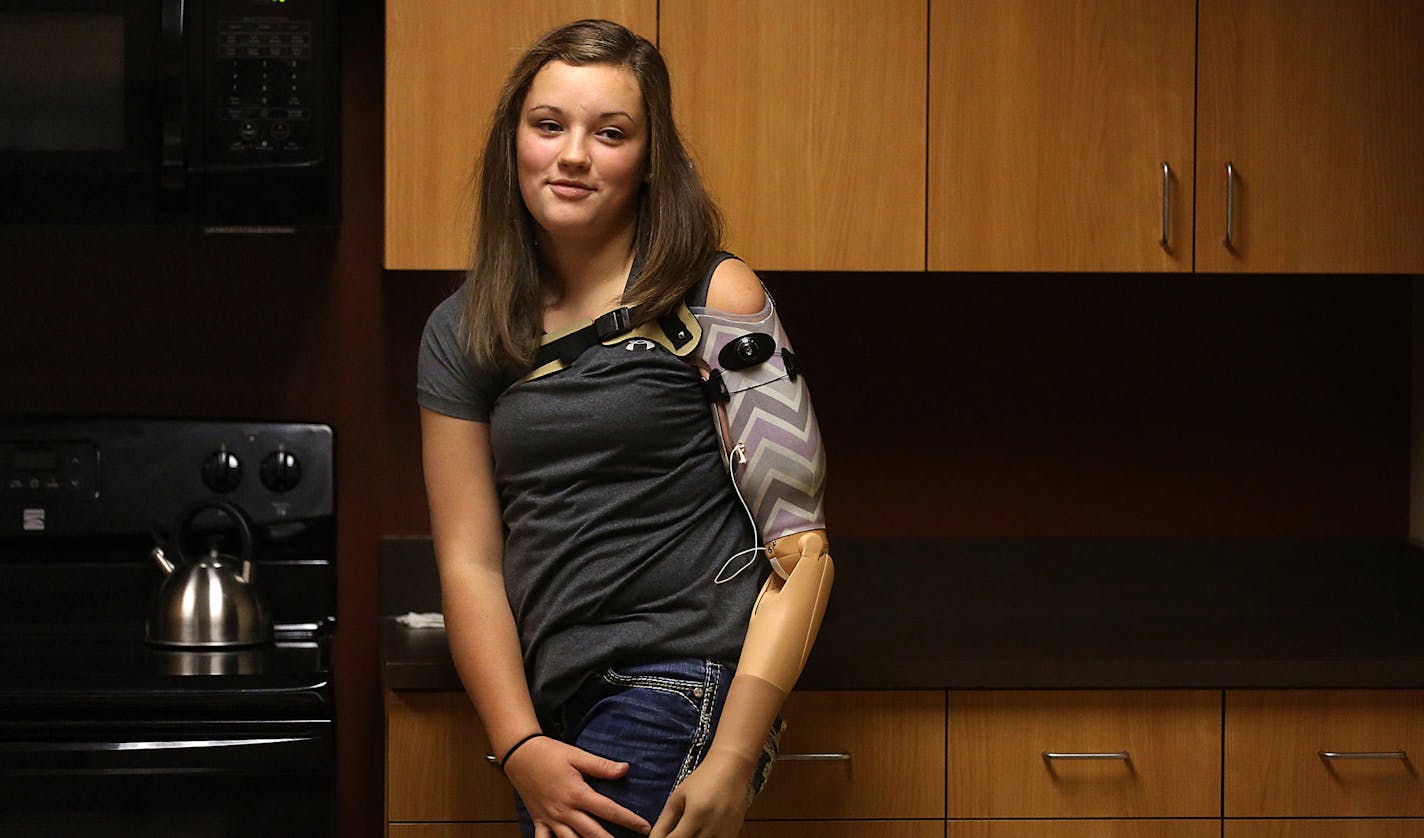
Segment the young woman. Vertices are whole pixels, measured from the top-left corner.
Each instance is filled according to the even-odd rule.
[[[689,349],[712,344],[688,312],[714,313],[728,322],[770,323],[775,311],[749,267],[719,251],[720,223],[677,134],[665,64],[651,43],[608,21],[582,21],[548,32],[520,59],[503,88],[484,153],[473,263],[466,284],[432,313],[422,340],[419,389],[426,482],[452,656],[518,800],[523,834],[534,838],[629,835],[733,837],[774,756],[780,706],[814,638],[833,572],[818,517],[790,528],[768,548],[778,571],[728,572],[758,547],[753,519],[729,474],[726,418],[719,430]],[[820,444],[807,401],[804,437]],[[819,516],[819,470],[813,503]]]

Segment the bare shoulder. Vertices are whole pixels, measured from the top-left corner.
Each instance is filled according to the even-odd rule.
[[[766,301],[766,295],[760,280],[750,267],[737,258],[724,259],[715,269],[708,288],[707,307],[734,314],[754,314],[761,311]]]

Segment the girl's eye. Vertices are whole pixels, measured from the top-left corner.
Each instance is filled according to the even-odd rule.
[[[549,120],[544,120],[535,124],[536,129],[544,133],[557,133],[560,129],[560,125],[556,122]]]
[[[615,128],[606,128],[599,132],[599,136],[609,140],[616,141],[624,139],[625,137],[624,133],[619,129]]]

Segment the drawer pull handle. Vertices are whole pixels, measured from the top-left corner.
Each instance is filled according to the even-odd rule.
[[[1339,752],[1322,750],[1318,752],[1319,757],[1324,760],[1345,759],[1372,759],[1379,760],[1390,759],[1407,761],[1409,758],[1406,750],[1373,752]]]
[[[1162,233],[1159,243],[1164,249],[1169,249],[1170,217],[1170,165],[1164,160],[1161,164],[1162,172]]]
[[[485,760],[492,766],[499,767],[498,758],[492,754],[488,753],[484,755]]]
[[[1062,760],[1109,760],[1130,761],[1130,756],[1128,751],[1108,752],[1093,752],[1079,753],[1075,752],[1067,753],[1044,751],[1041,756],[1045,761]]]
[[[1226,171],[1226,231],[1223,243],[1226,248],[1234,251],[1235,245],[1233,240],[1235,211],[1235,171],[1232,163],[1228,160],[1225,165]]]

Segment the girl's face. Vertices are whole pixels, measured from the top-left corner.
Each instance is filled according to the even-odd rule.
[[[577,66],[554,60],[538,70],[524,100],[516,141],[519,186],[525,205],[545,235],[587,240],[610,236],[634,222],[638,196],[647,167],[648,130],[642,95],[635,77],[626,67],[604,64]]]

